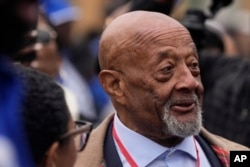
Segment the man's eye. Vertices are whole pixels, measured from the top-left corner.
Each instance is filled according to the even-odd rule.
[[[166,73],[168,73],[172,71],[173,67],[174,66],[168,65],[170,66],[167,66],[162,70]]]
[[[167,65],[165,66],[164,66],[158,70],[155,74],[156,81],[157,80],[160,82],[165,82],[169,80],[173,74],[174,66],[172,65]]]
[[[195,61],[191,63],[189,69],[190,67],[191,73],[192,71],[193,76],[199,76],[200,74],[200,72],[199,63]]]
[[[192,64],[191,62],[191,67],[194,68],[199,68],[199,63],[197,62],[193,62]]]

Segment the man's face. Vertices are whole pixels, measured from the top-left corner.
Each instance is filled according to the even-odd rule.
[[[0,49],[1,53],[7,54],[11,54],[15,53],[28,44],[34,41],[31,40],[36,40],[29,37],[28,32],[36,28],[38,13],[38,4],[36,0],[1,0],[0,3],[0,19],[1,23],[0,30],[1,36],[0,45]]]
[[[201,111],[200,106],[203,89],[200,78],[200,71],[198,61],[198,56],[193,43],[188,32],[182,29],[170,31],[172,33],[165,33],[164,28],[156,32],[145,34],[145,39],[143,44],[137,44],[133,50],[136,58],[132,61],[125,62],[123,69],[124,83],[125,85],[126,107],[129,112],[131,120],[136,128],[134,130],[142,134],[151,138],[163,138],[174,136],[184,137],[198,133],[201,127]]]

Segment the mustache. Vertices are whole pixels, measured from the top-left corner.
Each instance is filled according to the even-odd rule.
[[[194,103],[199,106],[200,106],[200,104],[199,100],[198,95],[197,96],[194,92],[193,94],[190,94],[177,97],[170,97],[170,98],[167,102],[166,104],[167,108],[168,108],[174,105],[182,105]]]

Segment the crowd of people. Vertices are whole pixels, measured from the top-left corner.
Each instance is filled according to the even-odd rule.
[[[140,1],[122,1],[110,10],[106,17],[107,21],[100,32],[92,32],[79,41],[74,41],[70,35],[72,27],[78,16],[79,9],[66,0],[1,0],[0,5],[1,33],[0,47],[0,167],[84,167],[98,167],[102,166],[111,167],[152,167],[167,166],[180,167],[185,166],[220,167],[229,167],[230,151],[250,151],[250,144],[248,138],[250,131],[248,127],[250,107],[247,102],[250,98],[249,77],[242,73],[250,70],[249,62],[240,56],[236,46],[232,49],[233,38],[225,31],[217,27],[211,22],[204,26],[209,34],[203,34],[205,44],[201,42],[184,22],[170,14],[177,9],[177,1],[158,1],[154,0]]]

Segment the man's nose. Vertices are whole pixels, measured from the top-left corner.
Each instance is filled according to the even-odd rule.
[[[181,90],[194,91],[199,85],[200,84],[198,76],[194,76],[188,67],[184,67],[186,68],[182,69],[178,75],[176,86],[175,86],[177,90]]]

